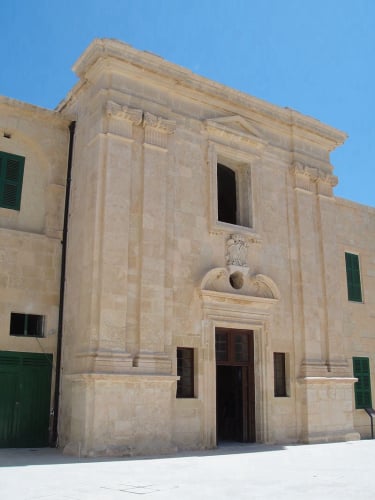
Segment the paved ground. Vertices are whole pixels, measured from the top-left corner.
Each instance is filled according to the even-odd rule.
[[[258,445],[226,445],[209,452],[193,452],[164,457],[111,459],[81,459],[63,456],[58,449],[0,449],[0,500],[120,500],[142,498],[153,500],[241,499],[269,498],[274,499],[375,499],[375,441],[359,441],[354,442],[314,445],[276,446]]]

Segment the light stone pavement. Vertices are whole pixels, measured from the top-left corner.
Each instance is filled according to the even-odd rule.
[[[375,498],[375,441],[365,440],[352,442],[312,445],[278,446],[229,444],[212,451],[181,453],[174,456],[110,459],[93,459],[66,457],[57,449],[0,449],[0,500],[118,500],[142,498],[149,499],[246,499],[266,498],[275,499],[328,499]]]

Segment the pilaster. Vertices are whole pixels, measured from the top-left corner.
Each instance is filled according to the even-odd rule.
[[[103,373],[122,373],[132,369],[132,358],[126,350],[127,287],[128,273],[127,267],[128,259],[130,212],[130,201],[133,143],[133,127],[141,124],[143,114],[142,110],[129,108],[108,100],[104,105],[103,114],[103,131],[92,141],[99,141],[101,154],[98,160],[98,179],[96,219],[96,226],[99,238],[98,246],[94,261],[95,268],[92,272],[98,277],[95,281],[97,289],[93,295],[96,299],[92,305],[91,314],[93,326],[92,330],[97,333],[96,343],[91,342],[88,350],[81,351],[78,356],[83,371]]]
[[[167,223],[167,180],[168,158],[168,139],[175,129],[175,122],[161,118],[146,111],[143,123],[145,131],[143,158],[143,197],[141,279],[139,330],[139,352],[134,361],[134,366],[140,368],[145,372],[162,373],[171,373],[171,361],[165,353],[166,297],[165,286],[166,264],[165,257],[166,253]]]
[[[319,174],[318,169],[306,166],[300,163],[296,163],[290,168],[293,176],[295,195],[295,207],[298,237],[299,269],[299,288],[302,313],[302,341],[304,348],[304,357],[301,367],[301,376],[325,376],[327,372],[327,367],[325,363],[324,312],[322,304],[322,288],[319,232],[316,208],[316,180]]]
[[[302,391],[300,404],[301,420],[301,440],[311,443],[318,442],[359,439],[353,428],[353,394],[353,385],[355,381],[349,372],[340,340],[341,330],[339,316],[340,307],[338,295],[337,248],[335,230],[335,201],[331,190],[337,184],[337,178],[318,169],[297,162],[290,168],[294,178],[294,182],[298,238],[299,242],[300,285],[303,325],[302,340],[304,354],[298,379]]]

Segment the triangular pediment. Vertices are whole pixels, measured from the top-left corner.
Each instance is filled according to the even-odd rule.
[[[262,148],[267,144],[267,142],[258,126],[238,115],[229,116],[207,119],[205,122],[209,133],[213,138],[218,137],[226,137],[230,140],[245,142],[250,144],[257,149]]]
[[[215,126],[215,124],[229,129],[235,132],[239,132],[245,134],[251,135],[260,139],[262,138],[262,135],[257,127],[249,121],[238,115],[232,115],[219,118],[211,119],[207,120],[208,124]]]

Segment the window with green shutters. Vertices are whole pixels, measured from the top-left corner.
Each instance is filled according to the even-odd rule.
[[[20,209],[22,186],[24,166],[25,158],[20,156],[4,152],[0,152],[0,207],[16,210]]]
[[[369,358],[365,357],[353,357],[353,375],[359,380],[354,384],[355,400],[355,405],[356,409],[372,408],[371,387],[370,379],[370,375]]]
[[[357,254],[345,253],[346,269],[347,281],[348,299],[349,301],[362,302],[361,280],[360,277],[359,256]]]

